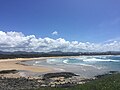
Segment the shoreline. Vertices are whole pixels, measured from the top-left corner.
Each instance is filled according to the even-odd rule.
[[[68,72],[66,71],[76,73],[76,74],[81,75],[82,78],[84,75],[85,72],[86,74],[87,76],[88,74],[88,77],[83,77],[86,78],[92,78],[90,77],[89,76],[89,75],[95,71],[95,72],[100,68],[98,68],[91,66],[85,66],[83,65],[71,67],[67,69],[66,68],[66,67],[60,66],[62,67],[57,67],[53,65],[53,66],[46,65],[42,64],[38,66],[36,65],[30,65],[23,62],[36,61],[45,61],[47,59],[63,58],[78,58],[82,56],[61,56],[59,57],[47,57],[31,58],[24,58],[8,59],[0,59],[0,70],[12,70],[14,69],[19,71],[19,73],[15,76],[19,76],[17,75],[21,76],[25,77],[25,76],[27,77],[32,76],[30,77],[36,76],[37,78],[37,75],[42,74],[48,73],[61,72]],[[79,73],[73,72],[74,71],[73,68],[77,68],[74,70],[80,70]],[[99,73],[95,74],[98,75],[102,74],[99,70]],[[107,72],[104,70],[103,74]],[[93,76],[92,77],[96,76],[95,75]],[[66,66],[68,67],[70,66]]]
[[[5,70],[13,70],[14,69],[19,71],[21,72],[14,74],[16,75],[9,75],[11,74],[7,75],[3,75],[3,76],[10,77],[25,77],[25,73],[27,77],[30,76],[30,78],[32,74],[39,73],[44,74],[45,73],[54,72],[54,69],[49,67],[41,66],[37,66],[29,65],[21,64],[21,62],[29,61],[40,60],[52,59],[57,58],[67,58],[72,57],[70,58],[78,57],[80,56],[63,56],[59,57],[46,57],[32,58],[22,58],[8,59],[0,59],[0,71]]]
[[[0,60],[0,70],[2,73],[2,74],[0,73],[0,82],[2,86],[1,85],[0,89],[7,89],[9,90],[8,88],[8,87],[12,88],[10,90],[14,90],[25,89],[33,89],[49,87],[71,87],[82,84],[84,85],[85,83],[93,81],[99,79],[101,79],[101,77],[108,76],[117,72],[113,71],[112,71],[101,74],[96,75],[95,77],[87,78],[82,77],[82,75],[78,75],[71,70],[71,72],[67,71],[63,72],[54,72],[53,68],[48,67],[43,65],[44,66],[34,66],[25,64],[20,62],[32,61],[36,60],[35,61],[39,60],[39,61],[43,60],[43,61],[47,59],[60,58],[76,58],[81,56],[74,57],[76,56],[71,56],[73,57],[49,57],[31,58],[22,58],[12,59],[8,59],[4,61],[5,60]],[[5,72],[16,71],[18,71],[15,73],[7,73]],[[31,75],[37,73],[39,74],[39,76]],[[85,67],[89,69],[90,69],[89,67]],[[73,75],[71,78],[71,73]],[[68,75],[67,78],[66,77],[65,79],[66,75]],[[95,70],[91,68],[93,70],[93,71]],[[85,68],[84,66],[83,69]],[[81,70],[80,67],[79,69]],[[69,75],[70,77],[68,77]]]

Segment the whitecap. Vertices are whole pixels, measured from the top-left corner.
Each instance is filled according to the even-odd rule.
[[[35,63],[37,64],[41,62],[42,61],[36,61]]]
[[[45,61],[49,64],[51,64],[55,63],[56,60],[54,59],[48,59]]]
[[[48,59],[45,61],[49,64],[59,64],[63,63],[63,60],[61,59]]]
[[[63,60],[63,63],[68,64],[68,61],[70,60]]]
[[[99,59],[93,58],[91,59],[85,59],[82,61],[87,62],[119,62],[119,60],[115,60],[107,59]]]

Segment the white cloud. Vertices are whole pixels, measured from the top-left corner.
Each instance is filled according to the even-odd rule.
[[[58,35],[58,33],[59,32],[56,31],[52,32],[52,35]]]
[[[19,32],[6,32],[0,31],[0,50],[5,51],[32,51],[37,52],[35,51],[41,52],[58,51],[68,51],[72,52],[83,51],[120,51],[120,41],[118,40],[112,41],[108,43],[107,42],[105,43],[94,43],[86,42],[86,43],[75,41],[66,41],[66,40],[62,38],[54,39],[48,37],[42,38],[36,38],[35,35],[31,35],[25,36],[23,33]]]

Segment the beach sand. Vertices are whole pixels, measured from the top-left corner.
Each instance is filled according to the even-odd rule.
[[[14,74],[0,74],[0,76],[9,77],[17,77],[26,76],[22,74],[36,73],[45,73],[53,71],[53,68],[50,68],[42,66],[33,66],[21,64],[19,63],[23,61],[38,60],[43,60],[51,58],[59,58],[57,57],[41,57],[39,58],[23,58],[9,59],[1,59],[0,62],[0,71],[5,70],[13,70],[13,69],[21,71],[21,72]],[[61,58],[65,58],[63,57],[58,57]]]
[[[42,60],[42,58],[32,58],[34,59],[30,58],[21,58],[19,59],[12,59],[0,60],[0,70],[10,70],[14,69],[18,70],[22,70],[34,72],[44,72],[51,71],[51,69],[44,67],[40,66],[42,67],[33,66],[30,66],[19,64],[20,61],[35,60],[38,60],[36,59]]]
[[[19,72],[15,74],[0,74],[0,76],[7,77],[18,77],[24,76],[26,75],[22,75],[26,72],[25,71],[28,72],[26,71],[34,73],[38,73],[42,72],[40,73],[44,72],[48,72],[52,70],[52,69],[46,67],[38,66],[40,67],[35,66],[31,66],[19,64],[19,62],[23,61],[34,60],[43,60],[43,58],[19,58],[17,59],[1,59],[0,62],[0,71],[5,70],[11,70],[16,69],[14,70],[24,71],[24,72]]]

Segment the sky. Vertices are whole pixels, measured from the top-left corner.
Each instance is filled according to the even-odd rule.
[[[7,51],[15,51],[19,50],[24,51],[50,51],[54,50],[69,51],[101,51],[120,51],[120,0],[0,0],[0,50]]]

